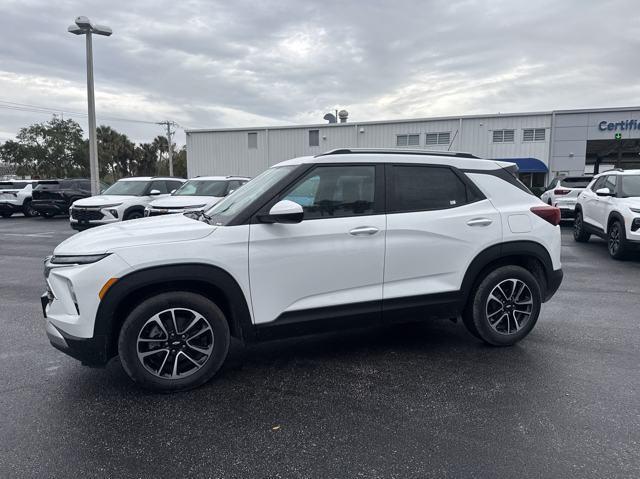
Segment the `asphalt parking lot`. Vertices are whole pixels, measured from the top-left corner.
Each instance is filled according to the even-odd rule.
[[[574,244],[570,228],[563,228],[564,283],[554,299],[544,306],[538,325],[525,341],[509,349],[489,348],[471,337],[462,326],[447,320],[268,343],[245,349],[235,344],[228,362],[216,379],[196,391],[170,395],[155,395],[140,390],[129,381],[116,360],[105,369],[88,369],[49,346],[44,333],[39,297],[43,290],[42,258],[72,232],[67,219],[15,218],[0,221],[0,363],[0,477],[399,477],[640,477],[640,256],[622,263],[609,259],[604,241]]]

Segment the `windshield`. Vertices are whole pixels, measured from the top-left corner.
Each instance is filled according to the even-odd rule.
[[[621,197],[640,197],[640,175],[622,175],[621,190]]]
[[[561,180],[561,185],[571,188],[586,188],[588,184],[592,181],[593,177],[567,177]]]
[[[178,190],[173,193],[174,196],[206,196],[221,197],[225,196],[227,186],[227,182],[222,180],[190,180],[183,184]]]
[[[270,188],[295,168],[295,166],[287,166],[283,167],[270,168],[228,196],[204,213],[208,219],[212,224],[224,226],[236,215],[246,207],[254,200]]]
[[[145,181],[124,181],[120,180],[122,181],[118,181],[104,191],[102,194],[107,195],[119,195],[138,196],[142,196],[145,192],[148,183]]]

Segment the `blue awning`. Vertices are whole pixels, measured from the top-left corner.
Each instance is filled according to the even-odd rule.
[[[518,173],[548,173],[548,167],[540,160],[536,158],[501,158],[495,160],[515,163],[518,167]]]

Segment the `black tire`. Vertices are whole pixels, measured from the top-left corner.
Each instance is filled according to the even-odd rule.
[[[49,212],[40,212],[40,216],[41,216],[48,219],[53,218],[55,215],[55,213]]]
[[[629,245],[626,239],[626,233],[624,227],[619,220],[614,220],[609,227],[607,234],[607,245],[610,256],[618,261],[627,258],[629,251]]]
[[[510,346],[527,336],[536,324],[540,311],[542,294],[538,280],[527,270],[519,266],[512,265],[497,268],[486,275],[471,294],[470,301],[471,316],[467,321],[472,321],[473,327],[469,327],[465,322],[471,334],[478,337],[488,344],[495,346]],[[500,286],[505,291],[504,301],[490,300],[490,296]],[[489,313],[490,309],[497,307],[496,312]],[[491,316],[498,317],[498,320],[491,321]],[[520,290],[522,283],[527,287]],[[513,283],[513,290],[508,289]],[[523,312],[516,309],[523,308]],[[525,315],[524,310],[528,311]]]
[[[586,231],[584,227],[584,223],[582,211],[578,210],[575,214],[573,235],[576,242],[580,242],[584,243],[589,241],[591,234]]]
[[[39,215],[38,211],[33,208],[30,201],[25,201],[22,208],[23,215],[26,217],[34,217]]]
[[[143,211],[138,210],[134,210],[124,215],[123,219],[124,221],[142,218],[144,217],[144,215]]]
[[[11,212],[2,212],[4,213],[0,213],[0,217],[1,216],[4,218],[9,218],[11,217],[13,213]]]
[[[172,392],[195,388],[209,381],[221,367],[227,355],[230,342],[230,334],[227,321],[221,310],[212,302],[201,295],[189,292],[170,292],[159,294],[143,301],[127,316],[119,335],[118,346],[120,358],[124,369],[131,379],[146,389],[158,392]],[[194,340],[194,333],[182,334],[191,330],[185,326],[196,316],[186,316],[182,319],[177,318],[177,328],[170,322],[171,314],[165,311],[176,308],[179,314],[188,310],[202,316],[204,322],[195,325],[200,328],[204,328],[205,333],[200,332],[198,338],[206,340],[209,336],[205,326],[210,325],[212,349],[208,358],[199,358],[188,342]],[[173,363],[194,368],[187,360],[186,352],[195,356],[196,361],[204,361],[194,372],[184,371],[185,377],[171,378]],[[155,334],[168,335],[167,339],[153,340],[157,347],[147,346],[148,342],[138,344],[139,335],[147,335],[154,337],[150,331],[155,328]],[[151,348],[140,353],[151,352],[157,348],[159,352],[148,355],[146,360],[139,358],[139,348]],[[157,367],[148,362],[143,365],[143,361],[164,361],[154,373],[149,370]],[[161,329],[151,318],[158,314],[165,326]],[[202,348],[210,348],[207,344],[198,344]],[[178,334],[171,337],[172,329]],[[192,335],[191,339],[184,339],[188,334]],[[169,369],[165,363],[170,360]]]

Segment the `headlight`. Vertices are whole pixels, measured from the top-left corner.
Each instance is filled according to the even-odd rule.
[[[105,254],[87,255],[64,255],[52,256],[50,261],[52,264],[77,265],[87,264],[94,263],[108,256],[110,253]]]
[[[632,207],[628,208],[633,212],[636,213],[640,213],[640,208],[633,208]]]

